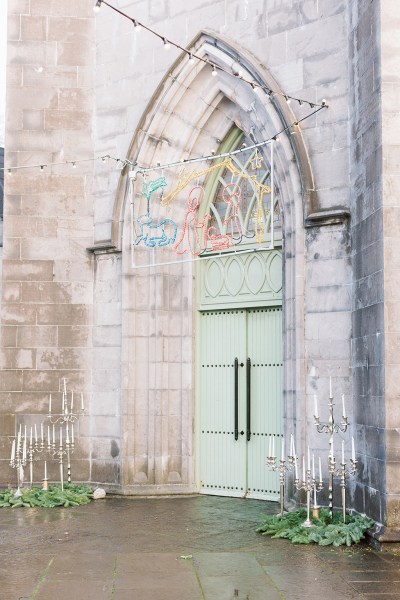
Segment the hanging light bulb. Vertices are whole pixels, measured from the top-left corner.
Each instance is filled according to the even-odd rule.
[[[164,47],[165,50],[168,50],[170,47],[171,46],[169,41],[164,37],[163,39]]]
[[[214,77],[217,76],[217,71],[215,65],[213,65],[212,71],[211,75]]]
[[[43,172],[44,170],[44,165],[41,165],[40,167],[40,171]]]
[[[97,0],[97,1],[94,7],[93,6],[93,11],[96,13],[98,13],[101,7],[102,1],[103,0]]]
[[[139,32],[142,28],[141,24],[136,20],[134,18],[132,21],[136,32]]]
[[[8,169],[8,175],[11,176],[12,174],[12,170],[10,169]]]
[[[288,105],[289,103],[290,105],[291,99],[289,96],[285,95],[284,96],[285,99]]]
[[[76,163],[74,160],[72,163],[72,168],[76,168]]]
[[[193,63],[194,59],[193,55],[190,51],[189,56],[189,62]]]

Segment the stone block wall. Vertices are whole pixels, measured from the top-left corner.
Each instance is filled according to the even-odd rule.
[[[351,193],[352,257],[354,276],[352,359],[357,437],[361,442],[359,476],[356,483],[355,498],[359,508],[382,523],[386,515],[384,491],[386,487],[385,454],[385,435],[384,332],[385,328],[383,270],[382,156],[380,89],[380,24],[379,3],[355,2],[350,13],[349,52],[351,63],[350,75],[351,93],[350,129],[352,162],[351,169]]]
[[[384,382],[385,386],[386,448],[386,522],[390,529],[400,531],[400,318],[400,295],[398,281],[400,270],[399,254],[396,249],[400,225],[400,169],[400,111],[399,107],[400,89],[399,56],[400,48],[397,34],[400,23],[400,5],[392,0],[382,0],[380,11],[381,34],[380,38],[381,50],[381,62],[380,69],[374,76],[374,83],[380,75],[382,115],[382,149],[376,151],[382,165],[382,201],[383,255],[384,275],[378,282],[384,286],[384,298],[383,307],[385,322],[385,363]],[[378,445],[381,441],[381,436],[375,435],[374,440]]]
[[[0,481],[6,483],[16,476],[7,466],[10,448],[7,436],[14,435],[20,424],[30,426],[43,420],[48,410],[50,392],[53,398],[53,410],[60,405],[60,379],[66,377],[68,389],[83,392],[87,408],[90,413],[92,372],[93,264],[85,249],[93,243],[92,161],[73,168],[69,165],[19,170],[6,177],[5,190],[3,276],[1,336],[1,390],[0,394],[1,440]],[[9,4],[8,45],[6,148],[6,166],[36,165],[92,157],[92,126],[94,63],[94,25],[91,1],[62,2],[46,0],[11,0]],[[77,446],[72,467],[74,480],[90,480],[90,430],[88,418],[83,418],[76,429]],[[49,467],[49,476],[55,479],[59,466],[53,462]],[[37,482],[44,476],[36,469],[33,476]]]

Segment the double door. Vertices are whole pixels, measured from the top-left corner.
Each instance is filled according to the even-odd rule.
[[[202,312],[200,316],[199,383],[199,455],[198,468],[201,493],[209,494],[261,498],[277,501],[279,494],[279,480],[277,475],[266,467],[269,437],[275,436],[275,448],[279,448],[282,432],[282,330],[281,307],[247,309]]]

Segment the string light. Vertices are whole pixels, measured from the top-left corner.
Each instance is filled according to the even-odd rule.
[[[279,91],[274,91],[266,86],[247,79],[238,73],[233,74],[231,70],[227,70],[206,58],[195,54],[174,41],[168,40],[163,36],[148,26],[140,23],[141,27],[164,42],[165,50],[172,46],[188,55],[189,61],[194,58],[199,61],[209,65],[213,68],[213,75],[214,73],[214,68],[229,75],[237,78],[250,85],[253,89],[257,88],[263,90],[271,99],[273,95],[279,95],[285,98],[287,102],[294,100],[301,104],[306,103],[310,105],[310,108],[326,106],[321,104],[311,103],[303,99],[298,98]],[[105,0],[98,0],[98,5],[104,4],[114,11],[130,21],[135,25],[136,20],[128,15]]]
[[[217,76],[217,71],[215,65],[213,65],[211,74],[213,77]]]
[[[141,24],[136,20],[134,19],[132,19],[133,24],[135,28],[136,32],[139,32],[142,28]]]
[[[102,2],[102,0],[97,0],[97,1],[94,7],[93,6],[93,11],[96,13],[98,13],[100,10]]]
[[[274,141],[279,141],[279,135],[288,131],[294,127],[298,127],[301,122],[304,121],[317,113],[327,107],[326,103],[317,108],[312,112],[300,119],[286,126],[269,139],[256,143],[251,146],[241,146],[239,149],[219,154],[215,154],[215,150],[211,150],[210,154],[204,156],[187,159],[183,157],[179,161],[163,165],[158,162],[156,166],[148,167],[138,167],[136,162],[133,162],[127,159],[123,159],[109,155],[103,155],[98,157],[82,159],[78,159],[71,161],[46,163],[48,164],[24,165],[16,167],[1,167],[0,171],[7,171],[10,176],[15,170],[40,168],[41,172],[46,167],[50,167],[71,164],[74,169],[78,163],[102,161],[104,164],[107,159],[122,164],[122,168],[128,166],[137,168],[135,174],[140,173],[144,174],[148,172],[169,168],[182,166],[202,161],[214,160],[222,158],[230,157],[248,150],[259,148]],[[219,143],[222,140],[215,140]]]

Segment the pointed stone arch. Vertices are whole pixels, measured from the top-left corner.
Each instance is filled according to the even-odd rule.
[[[122,484],[127,493],[184,493],[195,490],[193,428],[194,416],[192,355],[194,299],[193,286],[195,272],[191,264],[137,273],[131,271],[129,201],[126,193],[128,172],[126,167],[121,176],[113,212],[112,245],[122,251],[122,416],[125,435],[121,460]],[[211,67],[199,61],[190,62],[187,54],[183,53],[169,70],[155,92],[136,130],[126,158],[142,167],[173,162],[207,154],[218,146],[235,124],[257,143],[268,139],[297,120],[282,96],[276,94],[270,99],[266,93],[235,77],[235,73],[279,92],[279,84],[254,57],[221,36],[204,30],[188,46],[193,53],[209,59],[233,75],[219,71],[217,77],[211,77]],[[276,145],[275,168],[282,203],[284,250],[284,412],[293,432],[297,411],[301,411],[304,400],[300,391],[306,389],[302,357],[304,333],[303,311],[305,270],[304,247],[304,219],[318,209],[312,172],[302,135],[298,131],[297,135],[283,134]],[[180,344],[181,364],[174,363],[169,353],[174,344]]]
[[[281,93],[280,86],[271,73],[248,52],[239,48],[219,34],[204,30],[198,34],[187,48],[195,54],[207,58],[233,74],[229,76],[219,72],[217,77],[210,77],[211,70],[209,66],[196,60],[190,62],[186,53],[181,54],[156,89],[139,123],[127,154],[128,159],[142,166],[194,157],[210,150],[207,142],[207,124],[217,111],[225,111],[226,99],[239,109],[235,119],[241,120],[237,123],[246,133],[254,132],[256,142],[268,139],[279,131],[296,121],[296,117],[282,96],[278,93],[269,98],[263,89],[253,87],[234,76],[238,74],[249,80]],[[311,166],[302,135],[298,131],[296,135],[284,134],[277,150],[277,174],[282,186],[284,180],[288,179],[288,193],[295,192],[297,203],[301,206],[303,219],[319,210]],[[120,179],[113,210],[112,245],[120,250],[126,203],[126,190],[128,169],[124,168]],[[171,128],[180,121],[179,134],[175,138]],[[228,116],[225,134],[230,127]],[[215,139],[223,139],[221,131]],[[190,114],[183,108],[190,109]]]

